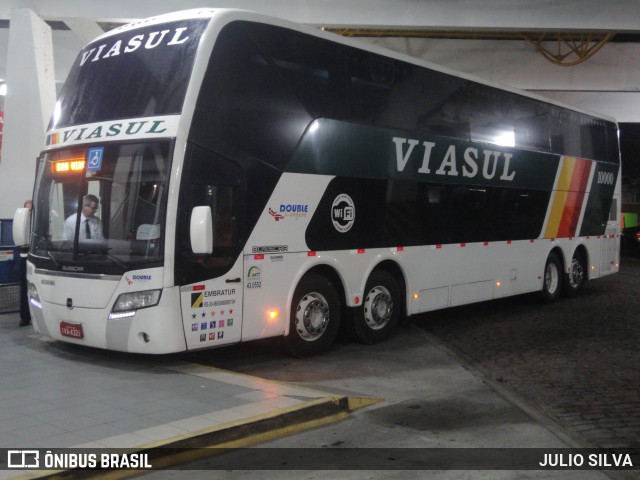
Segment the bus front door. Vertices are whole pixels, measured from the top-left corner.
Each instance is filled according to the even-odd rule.
[[[237,343],[241,340],[242,314],[242,257],[240,257],[232,269],[223,276],[182,287],[181,294],[182,313],[186,340],[188,349],[210,348],[221,345]]]

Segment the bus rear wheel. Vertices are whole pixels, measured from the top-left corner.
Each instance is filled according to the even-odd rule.
[[[336,336],[339,328],[341,313],[341,306],[339,296],[333,284],[325,277],[314,274],[308,274],[302,278],[295,291],[292,302],[290,331],[286,339],[286,344],[290,353],[298,357],[304,357],[322,353],[329,348]]]
[[[563,278],[562,271],[563,273],[562,262],[556,253],[551,252],[548,257],[545,265],[541,295],[541,299],[543,303],[551,303],[558,299],[562,290]]]
[[[588,278],[588,272],[583,253],[579,251],[576,251],[573,257],[568,271],[564,277],[564,285],[563,292],[568,297],[574,297],[582,293],[586,286]]]
[[[353,339],[364,344],[374,344],[386,339],[396,327],[401,311],[401,298],[400,289],[394,277],[388,272],[381,270],[373,271],[366,284],[362,306],[355,310],[350,322],[348,330]]]

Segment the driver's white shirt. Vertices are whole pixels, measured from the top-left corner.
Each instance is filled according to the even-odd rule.
[[[79,240],[87,240],[85,224],[88,220],[91,238],[92,239],[104,239],[100,221],[96,216],[87,217],[81,212],[81,221],[79,229]],[[65,232],[65,238],[68,240],[73,240],[75,230],[77,214],[73,214],[65,220],[64,230]]]

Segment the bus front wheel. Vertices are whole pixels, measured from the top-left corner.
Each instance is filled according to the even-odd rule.
[[[388,337],[397,325],[401,310],[401,295],[397,282],[391,274],[382,270],[373,271],[366,284],[362,306],[355,310],[347,329],[353,339],[364,344],[373,344],[381,341]]]
[[[314,274],[309,274],[302,278],[295,291],[292,302],[290,330],[286,340],[288,351],[295,356],[302,357],[314,355],[325,351],[329,348],[336,336],[339,329],[341,310],[340,299],[335,287],[327,278]]]
[[[551,303],[558,299],[562,290],[563,278],[563,273],[562,262],[556,253],[551,252],[548,257],[545,265],[541,295],[542,303]]]

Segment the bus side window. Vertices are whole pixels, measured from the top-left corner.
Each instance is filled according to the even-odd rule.
[[[395,79],[394,65],[393,61],[370,53],[352,49],[349,56],[349,63],[348,118],[353,121],[375,125],[388,126],[390,122],[389,115],[390,97]]]
[[[191,152],[187,154],[187,162],[180,200],[176,247],[182,259],[176,263],[176,270],[179,281],[187,283],[201,280],[222,274],[230,268],[241,247],[239,245],[242,223],[239,218],[241,191],[243,184],[242,170],[237,164],[213,154],[204,149],[191,145]],[[213,250],[211,255],[194,255],[191,249],[189,226],[192,209],[197,206],[207,206],[211,208],[213,224]]]
[[[233,186],[206,184],[192,184],[192,197],[191,208],[198,206],[209,206],[211,209],[213,224],[213,255],[223,253],[218,249],[226,247],[231,247],[234,245],[236,236],[236,218],[234,210],[234,193],[235,188]]]
[[[211,200],[210,206],[212,207],[214,230],[214,249],[217,247],[230,247],[234,244],[235,238],[235,229],[236,218],[234,212],[234,187],[230,186],[207,186],[214,191],[214,196]]]

